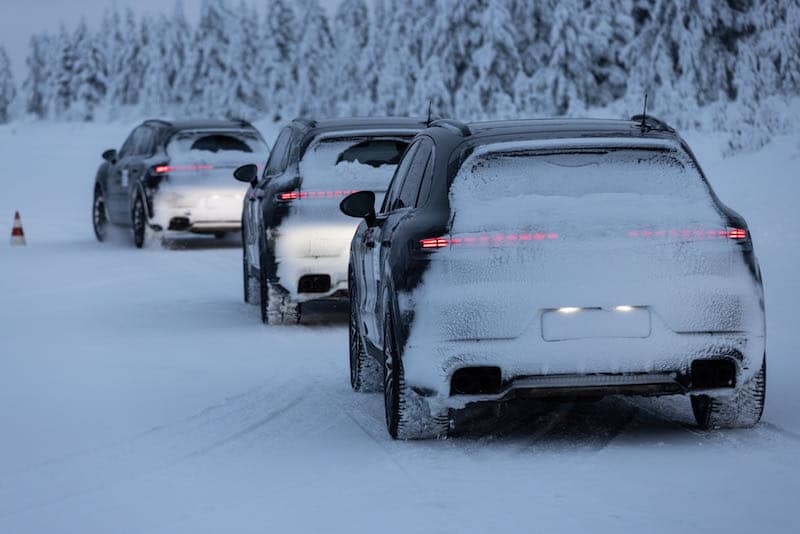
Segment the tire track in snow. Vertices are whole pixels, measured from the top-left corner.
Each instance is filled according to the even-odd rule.
[[[245,394],[233,398],[249,400],[247,404],[241,407],[238,401],[234,403],[226,402],[206,409],[174,425],[166,425],[147,432],[136,440],[124,442],[120,448],[105,447],[86,454],[73,456],[66,461],[48,463],[41,469],[31,469],[18,476],[0,479],[0,519],[43,508],[93,493],[164,471],[233,443],[259,430],[288,412],[304,400],[307,391],[303,390],[264,415],[256,408],[268,403],[274,405],[269,396]],[[13,488],[20,485],[38,485],[42,490],[54,493],[52,497],[18,506],[9,505],[13,500]],[[85,481],[84,487],[75,492],[74,488],[58,488],[59,479]],[[198,433],[219,432],[218,422],[239,428],[232,431],[224,429],[225,437],[197,436]],[[246,420],[250,420],[257,411],[261,417],[241,428],[243,414]],[[100,480],[86,478],[89,473],[100,474]],[[147,457],[148,453],[155,454],[157,458],[146,458],[143,463],[136,458]],[[207,416],[223,409],[227,412],[211,418]],[[190,451],[171,452],[176,445]],[[75,478],[74,471],[80,472],[84,476]],[[212,442],[198,447],[197,442],[208,442]],[[4,495],[6,487],[12,495]],[[102,453],[99,458],[96,452]]]

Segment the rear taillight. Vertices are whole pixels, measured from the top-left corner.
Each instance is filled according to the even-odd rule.
[[[275,195],[275,199],[280,202],[288,202],[296,200],[332,198],[340,198],[351,194],[357,192],[357,190],[333,190],[331,191],[292,191],[279,193]]]
[[[444,236],[427,238],[419,240],[419,247],[423,250],[430,251],[450,247],[490,246],[504,244],[512,245],[549,240],[556,240],[560,238],[559,234],[550,232],[537,232],[535,233],[514,233],[476,234],[442,237]]]
[[[211,165],[192,165],[176,166],[162,165],[158,165],[152,168],[153,174],[166,174],[174,172],[186,172],[208,170],[212,170],[214,167]]]
[[[747,240],[747,230],[738,228],[729,228],[727,229],[670,229],[666,230],[662,229],[654,230],[632,230],[628,232],[628,236],[634,238],[657,239],[674,239],[689,240],[712,239],[722,239]]]

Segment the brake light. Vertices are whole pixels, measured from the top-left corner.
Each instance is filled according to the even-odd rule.
[[[747,239],[747,230],[738,228],[729,228],[724,230],[706,229],[680,229],[658,230],[632,230],[628,232],[629,237],[636,238],[660,238],[705,239],[729,239],[742,240]]]
[[[190,165],[180,166],[158,165],[153,168],[154,174],[164,174],[173,172],[194,171],[206,170],[210,170],[214,168],[212,165]]]
[[[513,245],[532,241],[555,240],[560,238],[559,234],[555,233],[530,233],[518,234],[514,233],[508,234],[493,234],[477,235],[473,234],[464,236],[438,237],[426,238],[419,240],[419,245],[422,250],[434,250],[449,247],[474,246],[485,246],[491,244],[501,244],[508,243]]]
[[[332,191],[294,191],[279,193],[275,196],[276,200],[282,202],[286,202],[295,200],[308,199],[335,198],[346,196],[359,191],[357,190],[334,190]]]

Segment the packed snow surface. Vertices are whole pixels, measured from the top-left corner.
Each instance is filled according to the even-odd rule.
[[[0,233],[9,236],[15,209],[20,211],[28,246],[16,248],[0,243],[0,533],[25,533],[380,532],[797,532],[800,528],[796,507],[800,486],[800,418],[797,305],[800,288],[800,226],[796,213],[800,189],[796,177],[800,153],[797,138],[779,138],[759,151],[724,159],[713,136],[688,135],[718,195],[748,219],[764,275],[767,311],[769,375],[766,413],[755,430],[702,432],[694,429],[686,398],[644,399],[610,398],[595,404],[565,404],[530,410],[513,409],[488,424],[473,424],[445,441],[392,442],[384,429],[382,396],[352,393],[347,378],[347,322],[315,318],[297,327],[264,327],[255,309],[241,302],[241,250],[237,242],[199,238],[173,241],[165,248],[134,249],[126,232],[109,243],[96,243],[90,227],[91,187],[101,150],[121,144],[131,125],[15,124],[0,128]],[[265,138],[272,141],[275,130],[264,128]]]

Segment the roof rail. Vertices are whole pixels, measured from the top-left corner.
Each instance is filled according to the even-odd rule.
[[[315,120],[307,118],[301,117],[296,117],[292,122],[301,124],[309,128],[313,128],[316,127],[317,123]]]
[[[650,115],[637,114],[637,115],[632,116],[630,120],[634,122],[640,123],[640,127],[645,130],[654,130],[670,132],[676,131],[665,122],[657,118]]]
[[[431,122],[428,126],[435,127],[442,127],[450,130],[455,132],[464,137],[471,136],[471,131],[467,125],[459,121],[452,119],[438,119]]]

